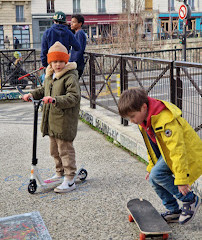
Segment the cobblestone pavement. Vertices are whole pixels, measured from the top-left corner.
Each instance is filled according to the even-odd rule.
[[[3,217],[32,212],[39,211],[53,240],[124,240],[138,239],[139,232],[135,224],[128,221],[128,212],[126,208],[127,201],[133,198],[141,197],[147,199],[157,208],[159,212],[164,211],[164,208],[149,184],[144,178],[146,173],[146,166],[131,156],[126,152],[107,141],[103,135],[91,129],[86,125],[80,121],[77,136],[74,143],[78,168],[83,165],[88,172],[88,179],[84,182],[78,182],[76,190],[65,194],[55,194],[52,189],[42,191],[39,188],[35,194],[30,195],[27,190],[27,183],[29,183],[32,148],[33,106],[31,103],[13,102],[11,103],[0,103],[0,135],[1,157],[0,174],[1,180],[0,189],[1,193],[0,198],[0,216]],[[177,224],[171,224],[172,232],[169,239],[182,240],[198,240],[202,239],[202,209],[201,207],[193,222],[185,226],[181,226]],[[48,137],[42,138],[39,132],[37,155],[39,160],[38,165],[41,174],[44,179],[51,176],[54,172],[54,164],[49,154],[49,141]],[[41,112],[38,117],[41,119]]]

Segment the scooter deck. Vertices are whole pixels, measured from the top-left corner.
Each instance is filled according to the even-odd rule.
[[[44,180],[44,183],[48,184],[55,183],[59,183],[63,181],[63,178],[59,179],[50,179]]]
[[[127,203],[127,207],[132,217],[136,223],[141,233],[145,234],[146,235],[156,235],[167,234],[172,232],[170,228],[166,222],[152,205],[151,203],[146,200],[142,199],[132,199]]]

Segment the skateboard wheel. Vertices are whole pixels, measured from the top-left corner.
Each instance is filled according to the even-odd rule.
[[[163,234],[163,240],[167,240],[169,236],[168,234]]]
[[[139,238],[139,240],[145,240],[146,239],[146,235],[142,233],[140,233]]]
[[[130,215],[128,216],[129,222],[134,222],[134,218],[133,220],[132,215]]]

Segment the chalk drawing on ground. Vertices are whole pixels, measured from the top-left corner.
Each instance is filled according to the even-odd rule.
[[[28,213],[1,218],[0,219],[0,239],[2,240],[15,239],[28,240],[35,239],[46,240],[50,240],[52,239],[39,212],[30,212],[32,213]]]

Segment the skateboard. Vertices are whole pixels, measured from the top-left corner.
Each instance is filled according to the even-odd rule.
[[[130,214],[129,217],[129,221],[131,222],[135,221],[139,229],[140,233],[140,240],[144,240],[148,238],[153,238],[153,239],[157,237],[165,240],[168,239],[170,233],[172,232],[170,228],[166,222],[162,217],[152,205],[150,202],[144,199],[131,199],[127,204],[127,210],[128,208]]]

